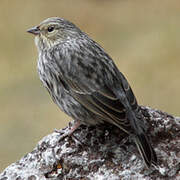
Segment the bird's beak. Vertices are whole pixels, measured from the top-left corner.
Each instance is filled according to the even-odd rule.
[[[33,33],[31,34],[38,35],[40,32],[40,30],[38,26],[36,26],[27,30],[28,33]]]

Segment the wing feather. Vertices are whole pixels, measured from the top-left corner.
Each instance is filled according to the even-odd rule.
[[[90,92],[90,90],[87,94],[87,87],[85,92],[84,87],[82,88],[80,83],[76,83],[66,79],[67,80],[66,83],[68,83],[70,93],[75,99],[89,110],[94,113],[102,117],[105,121],[110,122],[114,124],[120,128],[124,131],[128,133],[129,132],[125,129],[131,126],[130,125],[126,118],[126,113],[124,107],[121,103],[118,98],[116,98],[114,94],[111,91],[104,87],[103,89],[103,93],[101,90]]]

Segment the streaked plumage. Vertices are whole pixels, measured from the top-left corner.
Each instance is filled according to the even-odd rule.
[[[118,69],[111,58],[100,45],[95,42],[72,23],[64,19],[58,18],[49,18],[44,21],[38,26],[28,31],[36,35],[35,40],[38,50],[39,55],[38,62],[38,70],[40,78],[46,88],[49,92],[53,100],[61,109],[75,120],[79,121],[82,123],[95,125],[101,123],[108,122],[115,125],[128,134],[133,136],[139,151],[148,167],[153,163],[155,164],[157,161],[156,155],[146,135],[142,118],[143,118],[135,97],[127,81],[123,75]]]

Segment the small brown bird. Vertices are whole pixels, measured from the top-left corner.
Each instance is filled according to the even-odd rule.
[[[48,91],[54,101],[60,108],[63,111],[74,119],[77,123],[72,132],[77,128],[79,124],[89,124],[94,125],[107,122],[116,126],[129,135],[133,136],[134,141],[137,146],[139,151],[147,166],[149,167],[153,164],[157,164],[157,159],[156,154],[148,140],[143,122],[143,116],[132,91],[127,81],[123,75],[118,69],[109,55],[104,50],[104,49],[76,26],[72,23],[64,19],[56,17],[48,18],[39,25],[28,30],[28,32],[35,35],[35,42],[39,53],[38,64],[38,70],[41,81]]]

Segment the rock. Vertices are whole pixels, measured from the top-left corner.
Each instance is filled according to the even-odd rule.
[[[151,140],[158,157],[158,165],[149,169],[145,166],[135,145],[130,138],[126,136],[115,127],[109,124],[96,126],[89,126],[81,125],[74,133],[72,137],[64,137],[63,134],[69,132],[73,122],[67,127],[61,130],[56,131],[42,139],[35,148],[34,150],[23,157],[18,161],[12,164],[3,171],[0,175],[0,180],[41,180],[50,179],[55,180],[59,179],[74,180],[109,180],[144,179],[180,179],[180,118],[172,116],[164,112],[146,107],[141,107],[143,113],[147,129],[147,132]]]

